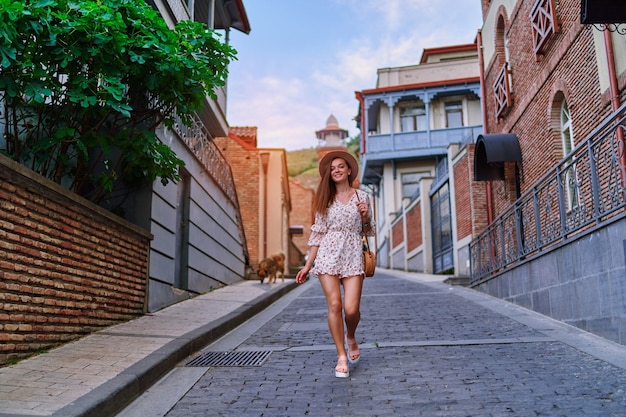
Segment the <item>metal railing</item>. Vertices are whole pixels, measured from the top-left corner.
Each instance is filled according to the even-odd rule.
[[[433,148],[444,148],[453,143],[457,143],[464,144],[473,142],[483,131],[483,126],[470,126],[468,127],[437,129],[426,131],[396,132],[392,134],[369,134],[367,140],[367,153],[372,154],[391,151],[404,151],[419,150]]]
[[[213,141],[212,137],[198,116],[194,116],[190,126],[185,125],[176,114],[176,121],[173,125],[172,128],[190,149],[235,206],[238,207],[236,191],[234,182],[230,166]]]
[[[471,263],[471,283],[481,281],[511,265],[549,249],[561,246],[583,232],[607,223],[626,209],[626,172],[624,168],[624,143],[622,139],[626,122],[626,102],[596,129],[568,155],[542,177],[538,182],[497,218],[470,243]]]

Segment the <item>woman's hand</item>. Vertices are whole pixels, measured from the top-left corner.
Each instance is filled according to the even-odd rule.
[[[305,265],[297,274],[296,277],[296,283],[301,284],[305,282],[306,282],[310,267],[309,267]]]
[[[316,258],[319,247],[317,246],[310,246],[308,254],[307,260],[303,268],[297,273],[296,278],[296,283],[301,284],[306,282],[309,273],[313,265]]]
[[[369,207],[368,204],[362,201],[356,202],[357,206],[357,210],[358,210],[363,222],[365,222],[368,218]]]

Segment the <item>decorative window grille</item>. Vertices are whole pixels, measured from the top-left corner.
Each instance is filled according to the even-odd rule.
[[[499,118],[505,115],[510,108],[512,104],[510,77],[511,72],[508,68],[508,64],[506,61],[498,74],[493,86],[495,98],[496,112],[496,117]]]
[[[529,17],[531,21],[534,49],[538,61],[541,54],[542,55],[550,37],[559,31],[556,11],[555,0],[536,0]]]

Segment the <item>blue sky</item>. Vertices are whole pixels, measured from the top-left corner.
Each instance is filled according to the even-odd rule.
[[[324,128],[330,113],[334,114],[341,128],[348,130],[351,137],[359,133],[354,120],[359,108],[354,92],[376,87],[376,69],[417,64],[424,48],[472,43],[482,23],[480,0],[244,0],[252,32],[247,35],[235,30],[230,32],[230,43],[238,52],[238,58],[229,67],[227,117],[231,126],[258,126],[258,147],[294,150],[318,146],[315,131]]]

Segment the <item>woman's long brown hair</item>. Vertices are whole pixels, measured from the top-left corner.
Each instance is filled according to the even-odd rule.
[[[336,186],[335,182],[331,180],[330,169],[330,164],[328,164],[327,169],[322,173],[320,182],[315,193],[314,206],[315,212],[319,213],[325,217],[328,208],[332,203],[336,196]],[[349,185],[352,186],[353,179],[351,173],[348,178]],[[337,159],[342,159],[349,166],[343,158],[339,157]]]

